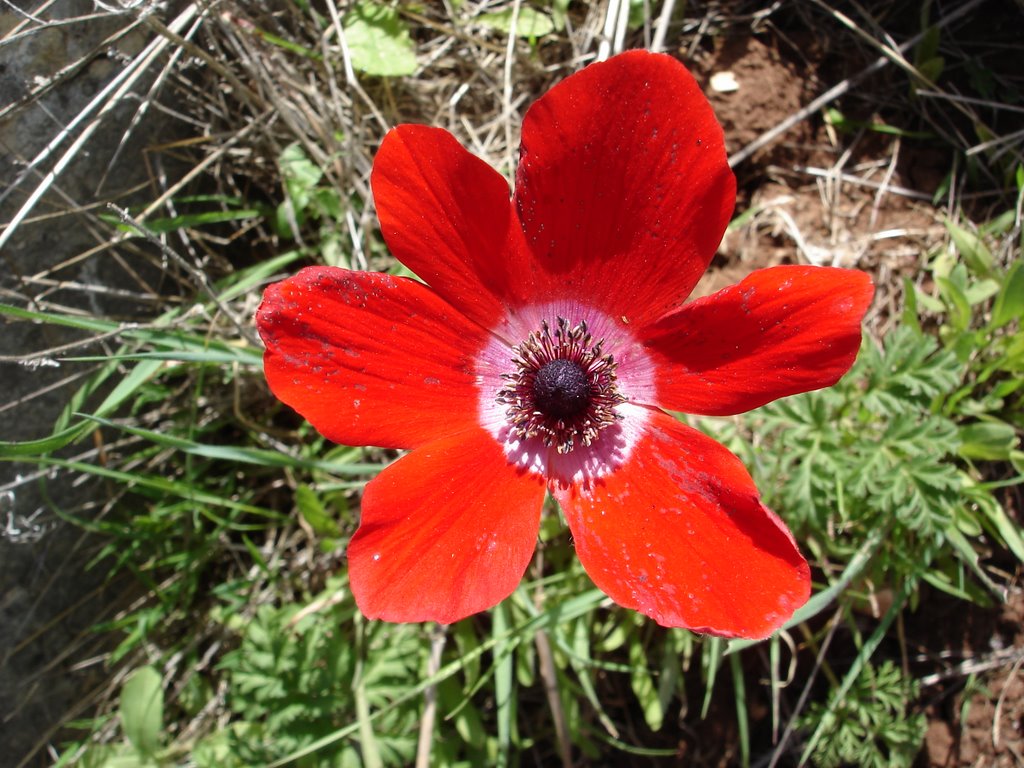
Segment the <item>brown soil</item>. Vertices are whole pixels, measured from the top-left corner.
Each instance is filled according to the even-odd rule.
[[[1012,590],[1006,604],[994,610],[984,610],[945,600],[934,600],[939,610],[930,610],[918,628],[921,633],[917,651],[931,663],[925,682],[940,678],[935,685],[926,687],[923,697],[930,722],[920,763],[928,768],[954,768],[970,766],[1019,766],[1024,764],[1024,642],[1024,589]],[[908,634],[908,644],[918,639]]]
[[[916,275],[929,252],[944,237],[944,229],[929,201],[942,177],[942,161],[931,149],[887,135],[865,132],[847,137],[813,116],[797,124],[779,140],[755,154],[738,169],[740,189],[737,213],[752,212],[744,226],[728,233],[715,266],[698,289],[699,296],[731,284],[755,268],[797,262],[867,269],[877,273],[881,307],[893,301],[885,292],[899,284],[901,275]],[[729,153],[736,152],[799,109],[814,97],[809,91],[816,79],[805,70],[809,62],[788,60],[777,44],[747,37],[728,40],[717,50],[692,63],[725,129]],[[713,74],[731,72],[739,89],[720,93],[710,86]]]

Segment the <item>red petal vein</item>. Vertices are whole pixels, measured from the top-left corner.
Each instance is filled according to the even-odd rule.
[[[528,242],[542,269],[551,276],[536,300],[570,297],[584,300],[615,318],[624,317],[637,328],[683,302],[706,268],[722,238],[735,201],[735,181],[726,161],[723,133],[696,82],[680,63],[668,56],[633,51],[588,67],[558,84],[531,106],[523,123],[520,163],[516,180],[515,199]]]
[[[490,328],[504,316],[503,302],[522,302],[531,269],[519,224],[511,204],[508,182],[487,164],[464,149],[452,135],[442,129],[402,124],[387,134],[375,158],[371,180],[374,198],[384,237],[393,255],[431,286],[441,296],[476,322]]]
[[[389,275],[313,266],[284,281],[267,288],[256,322],[267,348],[264,360],[265,375],[274,394],[301,414],[327,438],[343,444],[412,447],[477,425],[478,396],[473,369],[475,356],[487,335],[418,282]]]
[[[853,364],[861,341],[860,324],[873,296],[873,287],[867,274],[856,270],[803,266],[782,266],[753,272],[744,281],[682,307],[646,330],[644,342],[659,368],[656,401],[661,407],[695,414],[728,415],[744,412],[785,396],[830,386],[840,379]]]
[[[716,441],[660,412],[653,414],[649,430],[624,466],[588,489],[553,490],[567,517],[580,561],[597,586],[620,605],[640,611],[665,626],[683,627],[723,636],[764,637],[780,627],[809,596],[809,569],[784,524],[762,504],[752,481],[740,461]]]
[[[545,485],[540,475],[526,473],[509,464],[501,448],[491,436],[479,428],[420,447],[393,464],[367,485],[362,502],[362,521],[348,548],[351,587],[361,611],[368,617],[396,621],[434,621],[448,624],[493,606],[514,592],[534,552]]]

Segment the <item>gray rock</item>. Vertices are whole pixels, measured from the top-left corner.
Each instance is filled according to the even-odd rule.
[[[113,199],[122,205],[153,198],[143,151],[169,127],[158,111],[150,109],[141,124],[131,125],[153,82],[153,66],[110,108],[109,95],[82,119],[83,112],[156,35],[131,13],[110,13],[86,0],[67,0],[49,5],[35,20],[27,15],[38,3],[6,3],[0,20],[0,222],[11,223],[44,178],[81,137],[88,135],[56,180],[0,247],[0,302],[37,310],[57,306],[88,315],[127,317],[145,312],[145,303],[125,297],[142,291],[129,270],[111,252],[94,249],[111,234],[96,217],[98,201]],[[111,617],[123,586],[104,582],[105,568],[85,569],[101,543],[61,518],[66,514],[93,515],[108,493],[103,484],[60,471],[42,472],[32,464],[0,463],[0,672],[0,730],[4,764],[14,766],[34,752],[33,763],[46,762],[40,747],[55,738],[57,726],[70,714],[83,715],[77,708],[106,677],[102,668],[78,665],[109,641],[87,631],[98,619]],[[80,331],[0,317],[0,441],[20,441],[46,437],[91,364],[57,362],[60,348],[85,338]],[[69,449],[71,454],[87,454],[94,446],[88,440]],[[102,347],[92,346],[65,354],[101,354]],[[154,8],[160,19],[172,16],[168,9]]]

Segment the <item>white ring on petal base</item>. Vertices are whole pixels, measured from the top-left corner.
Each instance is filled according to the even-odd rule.
[[[480,395],[478,413],[481,426],[500,443],[511,462],[544,477],[551,483],[563,486],[587,487],[594,481],[612,472],[628,460],[650,417],[648,409],[640,405],[652,403],[655,392],[655,366],[642,347],[623,324],[581,302],[567,299],[545,304],[517,308],[505,319],[498,335],[492,335],[477,357],[475,371]],[[561,316],[573,327],[582,320],[595,341],[603,341],[603,353],[614,357],[617,390],[627,400],[613,409],[620,419],[600,432],[590,446],[580,445],[568,453],[558,454],[554,446],[546,446],[540,437],[524,439],[513,433],[506,414],[508,406],[497,401],[498,392],[509,383],[502,377],[515,371],[512,348],[540,329],[544,320],[553,328]],[[505,339],[517,339],[510,345]]]

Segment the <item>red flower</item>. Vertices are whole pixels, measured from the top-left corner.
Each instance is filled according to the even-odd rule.
[[[394,255],[427,283],[381,274],[314,266],[268,288],[256,319],[267,348],[264,367],[272,391],[334,442],[413,449],[365,486],[361,523],[348,549],[351,588],[363,614],[388,620],[453,622],[497,604],[515,589],[533,554],[545,490],[561,504],[585,571],[616,603],[645,613],[659,623],[727,636],[763,637],[780,627],[809,596],[809,569],[787,528],[763,503],[741,462],[721,445],[661,410],[717,415],[741,413],[780,397],[832,385],[851,367],[860,341],[859,324],[874,292],[866,274],[843,269],[785,266],[756,271],[737,285],[683,305],[715,252],[734,207],[735,182],[726,162],[722,132],[692,76],[670,56],[634,51],[588,67],[550,90],[526,113],[514,196],[502,177],[441,129],[403,124],[387,134],[373,164],[372,186],[384,238]]]

